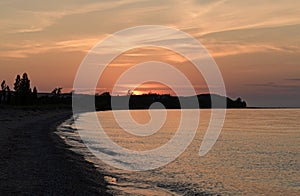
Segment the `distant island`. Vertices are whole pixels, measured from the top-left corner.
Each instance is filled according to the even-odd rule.
[[[127,107],[114,105],[113,109],[149,109],[152,104],[158,102],[162,104],[167,109],[179,109],[194,108],[196,107],[188,104],[192,100],[198,100],[199,106],[198,108],[212,108],[211,99],[216,100],[215,108],[224,108],[224,105],[218,105],[218,100],[222,100],[226,99],[226,108],[247,108],[247,103],[240,98],[233,100],[231,98],[213,94],[200,94],[196,96],[189,96],[183,97],[173,96],[169,94],[163,94],[151,93],[139,95],[130,94],[123,96],[112,96],[108,91],[101,94],[94,95],[76,94],[74,92],[66,93],[62,93],[62,88],[59,87],[55,88],[49,93],[39,93],[36,87],[31,88],[29,79],[27,73],[25,73],[21,76],[17,75],[14,85],[13,90],[6,84],[5,80],[2,80],[0,94],[0,105],[29,106],[55,106],[72,107],[72,96],[76,99],[81,99],[87,96],[95,96],[95,107],[97,111],[111,110],[111,100],[113,99],[121,102],[129,99],[129,104]],[[183,101],[186,103],[184,107],[182,107],[179,100]]]

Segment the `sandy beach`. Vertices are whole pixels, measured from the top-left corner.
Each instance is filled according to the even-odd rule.
[[[71,151],[67,145],[54,133],[58,125],[71,116],[71,111],[66,109],[26,109],[0,108],[0,179],[0,195],[21,195],[87,195],[107,195],[103,176],[98,172],[92,164],[84,160],[83,156],[77,154]]]

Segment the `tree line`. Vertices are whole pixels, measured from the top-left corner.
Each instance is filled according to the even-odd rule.
[[[7,85],[5,80],[3,80],[1,84],[0,103],[3,104],[23,105],[28,105],[26,104],[33,103],[37,98],[37,90],[35,86],[32,91],[30,87],[30,81],[26,72],[22,76],[18,75],[17,76],[15,80],[14,86],[12,91],[8,85]]]
[[[49,96],[40,98],[38,98],[38,92],[36,87],[31,88],[30,80],[27,73],[23,73],[23,75],[22,76],[18,75],[16,76],[15,81],[13,85],[13,89],[12,89],[7,85],[5,80],[4,79],[1,83],[0,98],[0,104],[13,105],[31,105],[40,104],[59,103],[64,102],[61,97],[61,94],[62,88],[55,88],[51,93],[49,98]]]
[[[31,88],[30,81],[27,73],[25,73],[21,76],[17,74],[12,91],[4,79],[1,84],[0,99],[0,104],[15,105],[41,105],[54,104],[63,105],[68,107],[72,105],[72,92],[68,94],[62,94],[62,88],[55,88],[49,93],[38,93],[37,88],[35,87]],[[133,95],[129,90],[127,96],[130,96],[129,107],[131,109],[145,109],[149,108],[151,104],[155,102],[159,102],[163,104],[166,108],[171,109],[177,109],[181,108],[178,96],[164,95],[155,94]],[[221,100],[226,99],[227,104],[226,108],[243,108],[247,107],[247,103],[240,98],[233,100],[227,97],[223,97],[218,95],[208,94],[201,94],[197,96],[199,104],[199,108],[211,108],[211,98],[213,95],[216,100]],[[111,99],[112,97],[109,92],[105,92],[100,95],[95,95],[95,105],[98,110],[111,110]],[[80,99],[84,96],[93,96],[91,95],[80,95],[76,97]],[[191,97],[184,97],[185,101],[188,102]],[[123,99],[124,97],[120,96],[116,96],[115,99]]]

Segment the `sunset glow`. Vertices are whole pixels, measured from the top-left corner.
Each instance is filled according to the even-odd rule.
[[[208,1],[204,0],[198,1],[193,0],[183,1],[139,1],[135,0],[119,1],[53,1],[49,2],[25,1],[5,1],[1,1],[0,37],[1,41],[0,52],[1,79],[5,79],[11,87],[14,82],[15,75],[28,72],[33,86],[37,86],[39,92],[50,92],[54,87],[61,86],[64,92],[71,91],[77,70],[81,62],[89,50],[102,39],[122,29],[139,25],[164,25],[177,28],[197,38],[209,51],[217,63],[224,79],[228,96],[235,98],[239,96],[247,100],[250,106],[299,106],[300,90],[300,36],[300,2],[295,0],[279,1],[264,0],[258,1],[220,0]],[[145,48],[129,51],[112,62],[106,70],[107,75],[100,78],[98,88],[100,92],[111,91],[117,77],[130,66],[153,59],[171,64],[188,75],[197,92],[202,93],[207,92],[205,83],[199,74],[195,72],[191,64],[178,55],[166,50]],[[166,92],[152,86],[151,89],[135,90],[136,94],[151,92]]]
[[[177,95],[171,90],[173,89],[169,88],[166,86],[165,85],[153,82],[154,83],[146,83],[141,85],[133,90],[132,93],[135,95],[152,94],[164,94]]]
[[[0,195],[188,195],[300,195],[300,14],[300,0],[59,0],[0,0],[0,183]]]

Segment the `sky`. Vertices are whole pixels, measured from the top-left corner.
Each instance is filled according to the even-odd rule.
[[[69,0],[61,1],[55,0],[49,1],[27,0],[0,0],[0,80],[4,79],[12,87],[16,75],[27,71],[31,80],[32,86],[37,86],[39,92],[48,92],[57,87],[63,87],[65,92],[71,91],[76,73],[80,64],[89,51],[100,41],[110,35],[123,29],[140,25],[162,25],[179,29],[194,37],[202,43],[217,63],[223,77],[228,97],[235,99],[239,96],[252,106],[300,107],[300,1],[296,0],[171,0],[160,1],[156,0]],[[100,79],[98,87],[99,92],[111,90],[120,74],[135,64],[153,60],[165,62],[171,64],[186,74],[195,88],[197,93],[208,93],[203,78],[194,72],[193,65],[180,55],[165,49],[151,47],[134,49],[126,52],[118,57],[109,65]],[[169,93],[170,89],[156,83],[150,83],[140,87],[136,92],[150,92]]]

